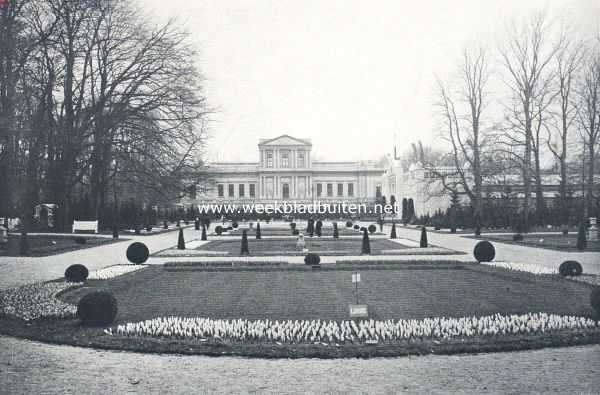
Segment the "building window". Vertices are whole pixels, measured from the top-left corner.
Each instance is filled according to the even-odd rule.
[[[290,166],[289,155],[290,155],[289,151],[281,151],[281,167],[284,168],[289,168]]]
[[[317,185],[317,197],[321,197],[322,195],[322,185],[323,184],[319,183]]]
[[[337,196],[343,196],[343,185],[342,183],[338,183],[337,186]]]
[[[239,197],[244,197],[245,193],[245,185],[243,184],[239,184]]]
[[[224,197],[224,188],[223,184],[218,184],[217,189],[218,187],[218,197]]]
[[[289,199],[289,185],[288,183],[284,183],[282,186],[282,197],[285,199]]]
[[[249,184],[249,196],[251,197],[255,197],[255,184]]]
[[[273,166],[273,151],[266,151],[266,167],[268,168],[272,168]]]
[[[305,166],[305,155],[304,151],[298,151],[297,154],[297,164],[298,168],[304,168]]]
[[[348,196],[353,197],[354,195],[354,187],[353,183],[348,183],[347,188],[347,192]]]
[[[329,197],[333,196],[333,184],[329,183],[327,185],[327,196]]]
[[[228,187],[228,196],[230,197],[234,197],[234,184],[229,184]]]

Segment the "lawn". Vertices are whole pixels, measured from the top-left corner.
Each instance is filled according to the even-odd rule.
[[[350,239],[340,239],[311,237],[306,237],[305,240],[309,252],[324,255],[361,255],[362,239],[358,238]],[[250,255],[255,256],[290,255],[305,255],[306,253],[296,249],[296,238],[253,239],[248,237]],[[238,240],[218,240],[212,241],[197,248],[197,250],[210,251],[215,251],[227,253],[227,256],[239,256],[241,249],[241,236]],[[376,239],[370,238],[371,254],[381,254],[383,250],[396,250],[408,248],[400,244],[384,239]]]
[[[446,264],[434,265],[405,264],[382,268],[338,268],[315,270],[300,268],[264,268],[257,270],[197,270],[150,267],[112,280],[91,282],[88,286],[65,293],[60,297],[67,302],[76,303],[82,295],[96,288],[109,289],[119,301],[118,323],[134,322],[161,316],[207,317],[233,319],[241,318],[256,319],[298,320],[302,319],[341,320],[348,319],[348,305],[355,302],[355,289],[351,281],[351,273],[361,270],[361,282],[359,288],[359,301],[368,305],[370,317],[377,320],[398,319],[420,319],[428,317],[455,317],[540,312],[591,317],[595,314],[589,304],[590,286],[554,276],[542,276],[525,273],[518,273],[475,264]]]
[[[538,235],[523,234],[524,239],[521,241],[513,241],[513,234],[508,234],[504,235],[494,235],[480,237],[481,239],[534,247],[565,251],[578,251],[577,246],[577,235],[573,234],[566,235],[558,234]],[[600,252],[600,241],[596,240],[587,240],[587,247],[585,251]]]
[[[86,248],[95,247],[120,241],[127,239],[115,239],[103,237],[91,237],[84,234],[73,234],[72,236],[62,235],[53,235],[28,235],[29,252],[27,256],[48,256],[81,249]],[[20,236],[10,234],[7,245],[0,249],[0,256],[20,256]]]
[[[261,236],[292,236],[292,230],[288,227],[277,227],[261,226]],[[345,226],[338,226],[338,233],[340,236],[361,235],[362,233],[350,228],[346,228]],[[322,228],[322,237],[333,237],[333,228],[329,226]],[[231,232],[222,233],[223,236],[235,236],[240,237],[242,232],[241,228]],[[246,229],[247,231],[248,237],[255,237],[256,233],[256,226],[252,229]],[[307,235],[305,227],[298,227],[297,229],[304,234]],[[210,231],[214,232],[214,228],[220,224],[211,225]]]

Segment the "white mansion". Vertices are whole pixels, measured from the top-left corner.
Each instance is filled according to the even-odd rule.
[[[237,202],[259,202],[263,203],[279,201],[302,202],[335,202],[346,201],[361,202],[374,201],[378,190],[381,191],[382,177],[385,169],[372,162],[329,162],[312,160],[311,155],[312,143],[307,139],[301,139],[285,135],[270,139],[260,139],[258,146],[259,162],[221,162],[209,164],[210,187],[181,203]]]

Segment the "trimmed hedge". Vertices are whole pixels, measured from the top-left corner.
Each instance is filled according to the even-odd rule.
[[[78,303],[76,316],[81,320],[83,325],[90,326],[103,326],[111,324],[115,319],[118,310],[117,306],[117,302],[115,298],[110,292],[104,291],[94,291],[84,296]]]
[[[64,278],[65,276],[66,281],[71,282],[82,282],[86,280],[89,274],[88,269],[84,265],[78,264],[74,264],[70,266],[65,270]]]
[[[559,267],[559,274],[562,276],[577,276],[583,273],[583,269],[580,263],[576,261],[564,261]]]
[[[76,244],[83,245],[87,243],[87,239],[84,237],[75,237],[74,240]]]
[[[144,243],[139,242],[135,242],[128,246],[126,252],[126,256],[128,260],[132,263],[137,264],[142,264],[147,261],[149,255],[149,251],[147,247]]]
[[[476,244],[474,251],[474,255],[475,259],[479,262],[490,262],[494,259],[495,255],[495,248],[493,244],[488,241],[481,241]]]
[[[524,240],[524,236],[522,234],[518,233],[516,234],[514,234],[512,238],[513,241],[522,241]]]
[[[310,253],[305,256],[304,261],[306,265],[311,265],[311,266],[320,264],[320,257],[318,254],[312,253]]]

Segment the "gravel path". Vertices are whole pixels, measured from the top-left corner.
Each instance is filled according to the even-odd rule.
[[[73,394],[102,393],[136,393],[151,394],[174,393],[188,394],[195,393],[400,393],[598,393],[600,386],[600,346],[575,347],[524,352],[455,356],[431,356],[385,359],[316,360],[312,359],[288,360],[264,360],[227,357],[217,358],[197,356],[149,355],[49,345],[0,336],[0,392],[20,394],[49,393]]]

